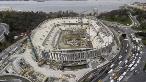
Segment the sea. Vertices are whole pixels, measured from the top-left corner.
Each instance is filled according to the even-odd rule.
[[[39,2],[35,1],[0,1],[0,10],[8,10],[25,11],[35,11],[33,12],[41,11],[49,13],[47,12],[49,12],[66,11],[67,11],[67,10],[81,13],[84,12],[92,12],[97,11],[98,13],[107,12],[113,10],[119,9],[122,6],[126,4],[131,4],[135,2],[146,2],[146,0],[96,0],[80,1],[59,1],[54,0],[50,1]]]

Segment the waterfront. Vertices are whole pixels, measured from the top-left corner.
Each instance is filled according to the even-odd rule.
[[[121,6],[123,6],[125,4],[131,4],[136,1],[142,2],[146,2],[145,0],[99,0],[97,1],[47,1],[43,2],[27,1],[0,1],[0,10],[11,9],[19,11],[32,11],[37,12],[35,11],[51,12],[62,10],[62,11],[71,10],[75,11],[76,12],[81,12],[86,11],[90,12],[94,10],[92,9],[98,9],[98,13],[105,12],[117,9]]]

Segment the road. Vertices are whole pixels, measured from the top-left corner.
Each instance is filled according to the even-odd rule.
[[[104,73],[106,74],[102,77],[97,79],[98,78],[95,78],[96,80],[93,79],[92,82],[96,82],[100,80],[102,80],[104,82],[145,82],[144,75],[146,75],[142,70],[142,68],[144,64],[144,62],[140,62],[140,63],[139,65],[139,61],[143,61],[144,60],[139,60],[144,56],[145,56],[143,52],[143,54],[141,53],[142,49],[143,48],[138,49],[139,46],[140,48],[142,44],[137,42],[136,39],[137,39],[134,34],[135,33],[137,32],[130,28],[130,27],[139,25],[139,22],[137,21],[135,16],[130,15],[130,17],[133,23],[129,26],[125,27],[126,26],[120,26],[120,28],[117,24],[117,26],[113,26],[111,24],[110,28],[111,26],[113,27],[115,31],[122,34],[126,34],[127,35],[127,39],[123,41],[121,41],[122,44],[121,48],[121,52],[118,54],[121,55],[117,58],[120,58],[114,61],[116,62],[112,62],[113,64],[112,68],[107,69],[107,71],[111,72],[109,73]],[[136,74],[141,74],[139,78],[135,78],[137,76],[134,76]],[[140,80],[133,80],[133,76],[135,79],[142,79]],[[139,72],[138,73],[136,72],[135,71],[135,70]],[[143,79],[140,78],[143,76]],[[117,76],[115,79],[115,75]],[[142,71],[139,71],[140,70]]]
[[[135,36],[134,36],[135,31],[130,28],[117,27],[113,27],[115,31],[116,31],[120,33],[125,34],[127,35],[126,39],[124,39],[121,37],[120,36],[121,48],[120,52],[114,60],[112,60],[110,66],[106,67],[105,72],[104,72],[100,75],[98,75],[100,73],[97,73],[96,78],[94,75],[94,78],[90,81],[92,82],[96,82],[102,79],[102,81],[107,82],[138,82],[144,82],[145,80],[140,78],[143,76],[144,75],[146,75],[143,71],[142,73],[142,68],[144,63],[144,59],[139,64],[138,61],[141,61],[142,56],[145,56],[145,57],[142,58],[146,57],[144,54],[141,53],[142,48],[138,49],[140,46],[141,48],[141,43],[138,42]],[[0,54],[0,62],[7,61],[6,59],[9,57],[9,53],[12,53],[16,51],[21,45],[21,41],[24,41],[22,40],[19,41],[9,47],[1,53]],[[139,76],[137,75],[142,76],[138,78],[136,78],[134,77]],[[7,65],[3,65],[5,66],[1,68],[3,68]],[[134,81],[133,78],[135,78],[136,79]],[[141,79],[141,81],[138,80]],[[132,19],[134,20],[133,17]],[[132,33],[133,35],[131,35]]]
[[[131,34],[134,32],[130,29],[119,29],[117,28],[118,31],[121,30],[121,32],[125,32],[123,33],[127,34],[127,39],[129,40],[125,40],[121,41],[122,45],[121,43],[122,46],[120,54],[119,59],[118,59],[114,62],[113,63],[114,66],[111,69],[114,71],[108,74],[105,75],[107,76],[102,79],[101,77],[100,80],[101,78],[103,82],[128,82],[128,80],[136,69],[138,64],[137,62],[138,62],[142,55],[141,54],[141,50],[137,50],[140,44],[141,43],[137,43],[135,39],[134,41],[133,38],[132,39]],[[117,75],[117,78],[115,79],[114,80],[115,76],[113,75]],[[129,67],[130,63],[132,65],[132,66]],[[131,53],[134,56],[130,56]],[[100,79],[97,80],[93,82],[96,82]],[[142,82],[140,81],[134,81],[137,82]],[[132,47],[135,46],[135,48]],[[131,63],[133,63],[133,66],[132,64]],[[143,67],[142,65],[141,67]],[[132,80],[131,82],[133,82]],[[125,62],[126,61],[128,62]]]
[[[144,51],[142,55],[142,59],[140,63],[135,70],[137,70],[137,72],[133,72],[132,76],[129,78],[127,82],[146,82],[146,72],[143,71],[143,68],[146,61],[146,54],[145,56],[146,52],[146,47],[144,47],[144,50],[142,51]]]
[[[16,50],[20,49],[22,43],[20,42],[22,42],[26,39],[28,38],[26,37],[24,37],[24,38],[18,41],[7,48],[0,53],[0,69],[3,69],[6,65],[7,67],[7,63],[8,65],[10,61],[8,60],[11,55],[9,55],[16,52],[14,51],[18,51]],[[3,64],[3,62],[4,62],[4,63]]]
[[[131,34],[134,34],[136,32],[130,28],[120,28],[120,30],[124,30],[121,32],[125,32],[127,35],[128,36],[130,37],[129,40],[131,43],[130,43],[132,47],[134,46],[136,47],[131,49],[133,50],[131,51],[134,56],[131,57],[131,62],[132,64],[133,61],[132,60],[136,61],[134,62],[138,62],[139,58],[142,58],[142,60],[139,61],[142,61],[145,59],[143,58],[146,58],[145,54],[144,56],[145,51],[142,55],[141,52],[141,50],[137,50],[138,47],[141,47],[139,46],[143,44],[139,43],[138,43],[134,40],[130,39],[131,37],[132,39]],[[134,79],[138,79],[139,78],[135,78],[133,79],[134,75],[133,77],[133,75],[137,74],[135,73],[134,72],[134,71],[139,69],[142,70],[138,72],[138,74],[142,74],[138,76],[142,77],[143,76],[144,78],[145,73],[142,71],[143,65],[144,67],[144,62],[140,62],[140,64],[136,63],[134,63],[135,66],[136,66],[134,70],[133,71],[129,71],[128,70],[127,75],[126,74],[124,80],[120,81],[123,82],[144,82],[144,80],[142,81],[138,80],[140,81],[136,80],[134,80]],[[135,65],[136,64],[138,64],[138,66]],[[138,55],[134,55],[137,54],[138,53]],[[140,72],[142,73],[139,73]]]
[[[119,62],[123,60],[125,61],[125,56],[126,58],[127,53],[124,53],[130,50],[129,48],[131,47],[126,45],[129,45],[129,41],[125,40],[124,41],[121,36],[121,39],[120,38],[122,45],[121,43],[121,48],[120,52],[115,59],[111,61],[111,65],[115,65],[114,66],[110,68],[108,67],[109,68],[105,71],[110,71],[112,69],[116,70],[119,69],[120,69],[121,74],[124,70],[122,68],[121,70],[122,64],[119,66]],[[105,82],[109,82],[110,79],[109,78],[111,74],[109,74],[106,72],[104,74],[99,77],[97,77],[91,80],[93,81],[90,82],[96,82],[101,79]],[[117,30],[119,30],[118,28]],[[122,29],[122,31],[123,31],[123,30]],[[125,49],[126,48],[128,49]],[[120,58],[119,59],[119,57],[120,57]]]

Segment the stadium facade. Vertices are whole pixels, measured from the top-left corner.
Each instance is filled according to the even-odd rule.
[[[103,21],[97,19],[93,17],[82,17],[84,18],[76,17],[63,17],[65,18],[60,18],[50,19],[46,20],[40,24],[38,26],[35,30],[34,29],[29,37],[28,42],[28,43],[31,50],[24,52],[24,54],[27,54],[30,56],[28,53],[32,53],[31,54],[31,58],[25,58],[35,70],[43,74],[47,77],[51,77],[59,79],[59,81],[66,80],[66,82],[75,82],[82,81],[82,79],[86,77],[85,76],[89,75],[93,72],[101,71],[103,68],[101,67],[106,67],[111,60],[117,55],[118,51],[116,51],[118,47],[118,45],[114,39],[114,35],[112,31],[105,25],[101,22]]]

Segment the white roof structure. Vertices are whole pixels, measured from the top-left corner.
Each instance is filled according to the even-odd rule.
[[[76,82],[78,81],[85,76],[92,73],[91,72],[97,68],[99,72],[103,66],[106,66],[110,59],[113,58],[111,52],[109,56],[105,56],[105,53],[110,53],[107,51],[111,50],[115,52],[115,47],[117,47],[118,46],[114,43],[113,36],[112,32],[101,22],[94,19],[86,18],[82,18],[82,21],[81,19],[77,17],[72,17],[74,18],[63,18],[49,19],[41,23],[36,29],[32,31],[31,38],[30,36],[26,47],[24,52],[21,55],[21,57],[19,55],[18,59],[13,62],[14,67],[19,67],[18,63],[21,58],[24,59],[31,68],[35,71],[42,74],[47,77],[52,77],[60,79],[65,79],[69,82]],[[43,63],[40,61],[45,61],[46,63],[42,65],[39,63]],[[17,71],[21,71],[21,68],[18,68]],[[58,82],[62,82],[64,81],[60,81]]]
[[[102,29],[106,30],[104,31],[109,31],[103,26],[104,27],[100,26],[103,24],[98,25],[97,21],[90,19],[84,18],[82,19],[83,25],[84,26],[79,25],[78,22],[79,24],[79,19],[77,18],[56,18],[58,19],[53,19],[47,20],[40,24],[37,29],[36,29],[31,33],[33,33],[32,36],[32,42],[35,47],[41,49],[46,49],[47,51],[56,49],[55,46],[57,43],[59,39],[60,35],[60,32],[61,34],[62,30],[71,29],[69,28],[78,29],[83,29],[88,28],[86,29],[87,33],[88,34],[90,35],[90,39],[92,42],[93,48],[99,49],[100,47],[104,47],[112,43],[113,41],[113,35],[111,35],[107,36]],[[74,24],[72,25],[67,25],[69,24]]]

